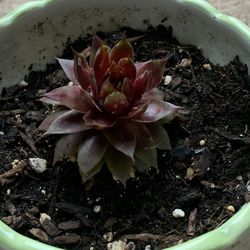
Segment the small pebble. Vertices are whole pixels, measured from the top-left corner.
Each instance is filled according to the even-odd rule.
[[[10,195],[11,191],[11,189],[7,189],[6,194],[9,195]]]
[[[32,169],[36,172],[38,173],[42,173],[46,171],[47,167],[47,161],[45,159],[37,158],[29,158],[29,164]]]
[[[17,159],[15,159],[15,161],[14,159],[12,163],[11,163],[13,168],[16,167],[17,164],[21,162]]]
[[[0,135],[4,135],[4,132],[2,131],[0,131]]]
[[[207,63],[208,64],[203,64],[203,68],[207,70],[211,71],[212,69],[211,65]]]
[[[47,234],[42,230],[38,228],[33,228],[28,231],[36,238],[43,242],[47,243],[49,240],[49,238]]]
[[[203,138],[202,140],[200,140],[199,144],[201,145],[199,146],[204,146],[206,142]]]
[[[232,213],[236,212],[235,211],[235,208],[231,205],[230,204],[227,208],[228,211]]]
[[[48,214],[44,213],[41,213],[40,215],[40,219],[39,220],[42,225],[45,221],[46,220],[51,220],[51,218]]]
[[[43,95],[48,91],[45,89],[39,89],[37,93],[37,96],[39,96]]]
[[[191,181],[194,177],[195,176],[195,172],[193,168],[190,167],[188,168],[187,169],[185,178]]]
[[[93,245],[92,248],[91,246],[89,250],[94,250],[94,249]]]
[[[103,239],[107,242],[111,242],[113,239],[113,233],[111,232],[107,232],[109,233],[105,233],[103,236]]]
[[[244,178],[240,175],[235,178],[239,181],[242,181],[243,179]]]
[[[115,241],[111,243],[108,243],[107,246],[107,250],[135,250],[135,246],[134,242],[130,242],[126,243],[126,240],[117,240],[119,241]]]
[[[99,205],[95,206],[93,210],[95,213],[99,213],[101,211],[101,207],[102,206]]]
[[[63,245],[74,244],[78,243],[81,239],[82,238],[78,235],[74,233],[68,233],[66,234],[60,235],[55,237],[54,239],[54,243],[60,244]]]
[[[44,213],[42,213],[41,212],[39,221],[43,229],[49,236],[54,237],[60,233],[59,229],[56,226],[51,220],[51,218],[48,214]]]
[[[28,84],[27,82],[23,80],[23,81],[20,82],[20,85],[24,87],[29,85]]]
[[[184,68],[190,66],[192,62],[192,60],[187,58],[183,58],[185,59],[182,59],[180,63],[177,65],[176,64],[176,68]]]
[[[203,152],[205,149],[203,146],[202,148],[198,148],[194,149],[195,154],[199,154]]]
[[[80,228],[81,226],[81,222],[80,220],[76,220],[74,221],[73,220],[69,221],[61,222],[62,223],[58,224],[58,228],[61,230],[67,231],[70,230],[75,230]]]
[[[101,201],[101,197],[97,197],[99,198],[95,198],[97,199],[94,201],[99,202]]]
[[[164,85],[169,85],[170,84],[172,80],[172,76],[168,75],[165,76]]]
[[[181,218],[185,216],[185,212],[183,210],[179,209],[176,209],[172,212],[173,216],[173,217],[177,218]]]
[[[201,184],[205,186],[207,188],[215,189],[214,188],[216,187],[214,183],[203,180],[202,182],[201,180]]]
[[[146,245],[145,250],[151,250],[151,248],[152,250],[151,245]]]
[[[73,86],[74,83],[73,82],[69,82],[68,85],[69,86]]]
[[[41,193],[43,193],[45,195],[46,194],[46,190],[43,190],[42,188]]]

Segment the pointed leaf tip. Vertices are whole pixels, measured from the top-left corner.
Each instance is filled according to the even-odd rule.
[[[64,59],[56,58],[66,75],[69,79],[71,81],[74,83],[78,83],[77,79],[76,78],[74,68],[74,60],[70,60]]]
[[[171,145],[169,137],[167,132],[163,126],[157,123],[149,123],[148,125],[147,123],[148,130],[149,130],[151,134],[156,147],[159,149],[166,150],[171,150]]]
[[[118,63],[120,59],[125,58],[129,58],[133,59],[134,55],[133,47],[132,46],[126,38],[118,42],[112,49],[110,55],[110,62],[114,61],[114,62]]]
[[[81,87],[86,91],[92,95],[95,96],[97,95],[97,88],[96,83],[94,77],[94,73],[93,75],[92,70],[89,66],[87,62],[85,57],[76,51],[72,48],[72,49],[74,56],[74,70],[76,78]]]
[[[101,46],[96,53],[93,66],[95,77],[97,84],[100,87],[102,85],[103,79],[107,71],[110,66],[109,57],[109,47],[105,45],[101,45]]]
[[[106,152],[104,158],[105,156],[105,161],[108,167],[108,168],[112,174],[114,180],[116,181],[120,181],[125,187],[126,183],[126,182],[129,178],[134,176],[134,171],[133,164],[132,160],[125,155],[120,152],[116,150],[112,147],[109,147]]]
[[[84,139],[82,143],[80,144],[78,153],[77,160],[83,180],[84,180],[88,179],[88,175],[101,161],[104,155],[108,145],[106,140],[102,135],[98,134],[91,134],[84,138]]]

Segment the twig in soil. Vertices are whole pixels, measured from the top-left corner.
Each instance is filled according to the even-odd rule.
[[[163,242],[170,240],[168,239],[174,235],[157,235],[149,233],[141,233],[139,234],[130,234],[124,235],[119,239],[123,240],[125,239],[130,240],[134,240],[145,241],[154,240],[165,241]]]
[[[32,136],[28,136],[21,131],[19,131],[19,133],[24,142],[27,144],[36,155],[36,156],[40,156],[39,152],[38,152],[36,147],[35,144],[34,140],[30,137]]]
[[[9,96],[7,97],[0,97],[0,101],[6,101],[11,100],[17,98],[17,96]]]
[[[250,144],[250,137],[241,137],[229,135],[225,133],[218,130],[219,129],[214,128],[213,131],[218,135],[225,138],[226,139],[230,141],[241,142],[245,143],[246,144]]]
[[[0,186],[4,186],[4,185],[8,184],[11,179],[12,178],[22,173],[23,173],[24,170],[27,166],[28,165],[26,161],[21,161],[23,162],[18,163],[15,167],[0,175]]]
[[[0,116],[7,116],[12,114],[15,115],[23,113],[25,113],[25,110],[21,109],[16,109],[14,110],[6,110],[0,111]]]
[[[141,36],[130,37],[132,38],[127,38],[127,40],[131,43],[135,42],[145,37],[147,35],[139,35]]]
[[[196,223],[197,215],[197,208],[196,208],[190,212],[188,224],[187,230],[187,234],[190,236],[194,236],[195,232]]]

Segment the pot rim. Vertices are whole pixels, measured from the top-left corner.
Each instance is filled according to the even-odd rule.
[[[198,250],[221,249],[239,243],[235,240],[240,237],[246,230],[250,228],[250,224],[249,220],[246,220],[250,213],[250,203],[243,206],[237,213],[220,227],[186,242],[179,245],[168,248],[165,250],[187,250],[200,249]],[[234,17],[222,13],[209,3],[204,0],[175,0],[179,3],[197,8],[197,9],[216,21],[229,27],[232,31],[243,39],[248,41],[250,45],[250,28],[241,21]],[[0,250],[18,250],[21,244],[23,248],[21,249],[32,250],[60,250],[60,248],[53,247],[29,238],[18,233],[13,230],[1,221],[0,222]],[[21,5],[4,16],[0,18],[0,29],[5,28],[18,21],[18,20],[22,15],[34,10],[42,9],[48,5],[59,0],[39,0],[35,1],[31,1]]]

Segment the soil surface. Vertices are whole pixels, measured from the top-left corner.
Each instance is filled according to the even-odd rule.
[[[38,101],[38,95],[60,86],[67,85],[69,81],[65,76],[58,64],[48,65],[46,72],[31,72],[22,83],[3,90],[0,99],[0,205],[0,218],[18,232],[38,240],[67,249],[106,249],[108,243],[121,239],[127,239],[127,249],[133,249],[133,244],[139,249],[160,249],[182,242],[218,227],[239,210],[242,205],[250,200],[250,81],[246,68],[237,57],[225,67],[214,65],[204,58],[199,50],[194,46],[181,44],[172,37],[171,29],[151,28],[145,33],[127,29],[127,36],[132,42],[136,56],[136,62],[162,58],[172,53],[172,58],[165,71],[161,86],[167,101],[185,107],[189,112],[185,121],[174,121],[166,127],[172,143],[172,152],[158,151],[158,157],[160,169],[158,174],[153,168],[147,173],[137,173],[136,178],[128,180],[126,189],[120,184],[113,181],[109,172],[104,168],[94,179],[83,185],[76,164],[66,161],[52,167],[53,150],[56,136],[41,139],[41,133],[36,129],[49,112],[53,108]],[[62,57],[71,58],[70,44],[79,51],[89,45],[92,38],[88,37],[69,44]],[[28,159],[37,157],[46,159],[48,163],[46,171],[42,173],[31,168]],[[97,34],[109,44],[114,44],[123,35],[123,31]],[[174,209],[181,209],[177,215],[173,216]]]

